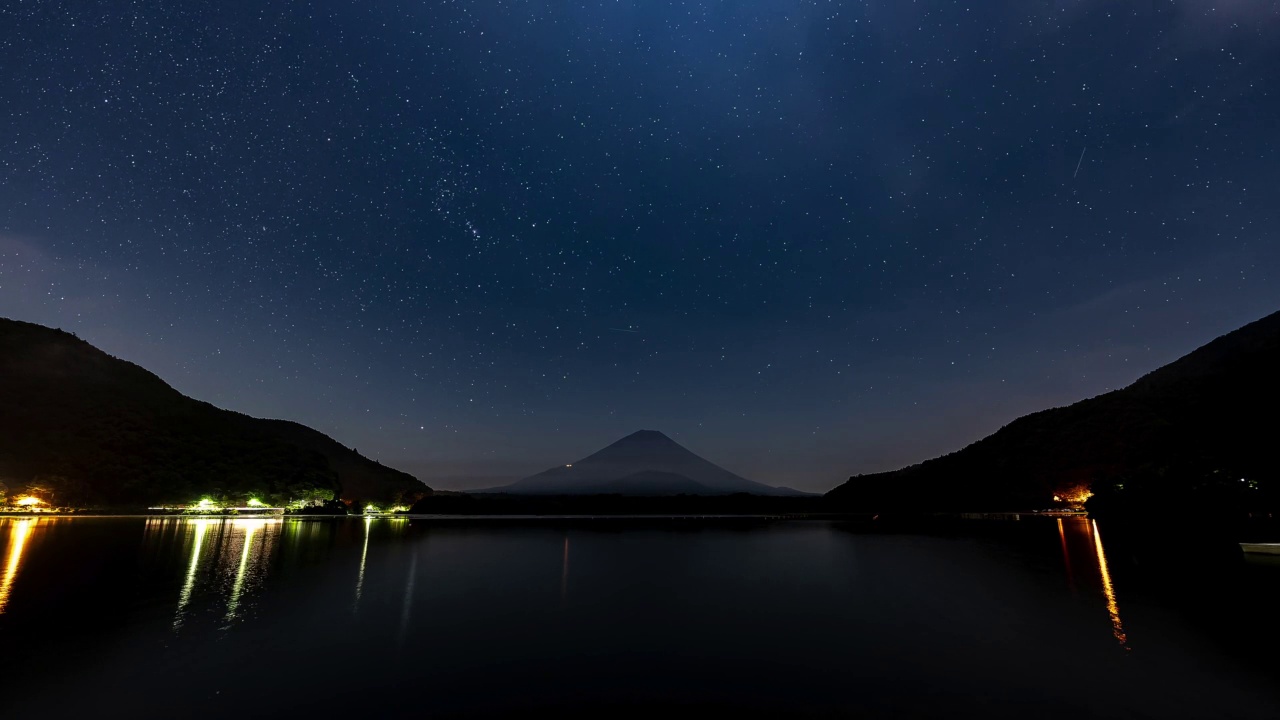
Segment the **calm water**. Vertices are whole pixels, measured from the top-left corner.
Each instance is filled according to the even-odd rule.
[[[0,520],[0,631],[6,717],[55,717],[76,712],[129,711],[133,717],[258,715],[281,710],[316,717],[362,714],[487,715],[539,709],[572,713],[730,710],[742,715],[1072,717],[1280,717],[1280,696],[1274,686],[1278,567],[1247,565],[1221,572],[1194,568],[1146,573],[1140,559],[1105,543],[1093,523],[1077,519],[991,524],[964,536],[867,533],[837,522],[547,521],[523,523],[404,519],[9,519]]]

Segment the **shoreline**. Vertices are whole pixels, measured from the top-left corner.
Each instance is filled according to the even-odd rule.
[[[800,520],[809,519],[845,519],[878,520],[882,514],[866,512],[792,512],[770,513],[603,513],[516,514],[414,513],[322,514],[258,513],[229,514],[223,513],[205,514],[128,512],[84,512],[48,512],[0,513],[0,518],[148,518],[199,519],[389,519],[447,520],[458,519],[491,520],[509,520],[570,519],[574,520],[645,519],[705,519],[709,520],[736,519]],[[1028,511],[1024,512],[937,512],[884,514],[883,522],[892,522],[907,519],[1001,520],[1018,521],[1024,518],[1088,517],[1088,512]]]

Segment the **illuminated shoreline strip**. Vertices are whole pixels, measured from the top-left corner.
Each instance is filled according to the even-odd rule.
[[[1095,519],[1092,523],[1092,531],[1107,608],[1110,615],[1113,631],[1113,635],[1120,645],[1126,650],[1130,649],[1127,643],[1127,637],[1122,624],[1119,612],[1118,605],[1096,521]]]
[[[178,512],[196,514],[206,514],[217,515],[226,513],[233,510],[242,513],[257,513],[262,515],[281,514],[289,508],[283,507],[255,506],[230,506],[226,507],[210,506],[206,507],[200,506],[191,507],[187,506],[151,506],[146,509],[153,511]]]
[[[38,520],[27,518],[13,521],[10,531],[10,542],[9,553],[3,576],[0,580],[0,615],[5,612],[18,571],[27,539]]]

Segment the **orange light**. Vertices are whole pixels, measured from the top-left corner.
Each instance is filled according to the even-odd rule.
[[[10,597],[11,591],[21,563],[24,547],[35,525],[41,521],[31,518],[14,520],[10,527],[9,550],[8,558],[3,573],[0,577],[0,614],[4,613]]]
[[[28,507],[45,504],[43,500],[33,496],[23,496],[16,499],[16,504],[20,506],[24,506]]]
[[[1103,592],[1113,629],[1113,635],[1118,642],[1126,651],[1130,649],[1127,643],[1127,636],[1122,625],[1115,593],[1096,520],[1094,520],[1091,527],[1103,588]]]

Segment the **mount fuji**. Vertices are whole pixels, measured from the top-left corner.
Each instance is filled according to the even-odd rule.
[[[526,495],[591,495],[604,494],[637,496],[674,495],[723,495],[739,493],[774,496],[803,496],[808,494],[788,488],[770,486],[741,477],[695,454],[659,431],[640,430],[617,441],[593,454],[569,464],[552,468],[509,485],[480,492]]]

